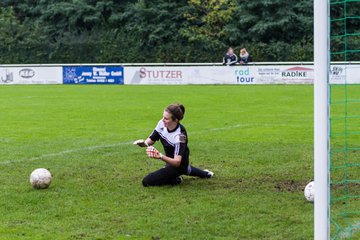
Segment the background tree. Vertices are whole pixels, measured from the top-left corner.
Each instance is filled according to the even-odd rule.
[[[229,43],[234,45],[247,47],[253,55],[256,61],[312,61],[313,35],[313,24],[312,1],[304,0],[274,0],[270,1],[266,0],[260,0],[256,1],[244,1],[238,5],[233,22],[226,26]]]
[[[241,47],[247,47],[255,61],[312,61],[312,1],[304,0],[259,0],[255,1],[205,0],[182,0],[178,1],[162,0],[124,0],[120,1],[116,0],[59,0],[37,1],[25,0],[21,1],[3,0],[0,4],[0,39],[2,43],[0,47],[0,63],[28,63],[125,62],[219,62],[228,45],[235,47],[237,54]]]
[[[228,38],[227,32],[225,30],[225,26],[230,23],[233,18],[236,7],[236,3],[234,1],[222,0],[189,0],[184,16],[186,19],[180,32],[181,36],[185,37],[190,43],[194,43],[198,46],[197,50],[199,50],[212,53],[212,56],[207,56],[210,54],[206,54],[206,58],[215,61],[220,58],[219,57],[227,46]],[[206,61],[205,59],[201,61]]]

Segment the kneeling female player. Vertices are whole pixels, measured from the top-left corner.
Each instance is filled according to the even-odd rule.
[[[181,175],[185,175],[194,176],[202,178],[210,178],[215,174],[207,170],[201,170],[190,165],[189,160],[189,149],[187,145],[188,144],[187,133],[184,126],[179,123],[184,118],[185,109],[183,105],[179,104],[171,104],[164,110],[163,117],[158,123],[155,129],[149,137],[145,140],[138,140],[133,143],[141,147],[147,147],[147,153],[148,157],[162,160],[167,164],[162,168],[146,176],[142,182],[145,187],[150,186],[173,185],[181,183],[182,179]],[[164,148],[165,154],[161,154],[157,149],[152,146],[159,139]]]

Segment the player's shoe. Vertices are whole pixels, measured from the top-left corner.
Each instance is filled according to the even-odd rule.
[[[176,179],[176,181],[175,185],[179,184],[183,182],[183,177],[182,176],[178,176]]]
[[[212,178],[214,175],[215,174],[207,169],[202,170],[206,172],[207,172],[207,178]]]

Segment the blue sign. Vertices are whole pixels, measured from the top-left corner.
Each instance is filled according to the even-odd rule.
[[[63,66],[63,83],[66,84],[124,84],[124,68],[121,66]]]

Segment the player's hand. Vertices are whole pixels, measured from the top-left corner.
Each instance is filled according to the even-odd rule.
[[[149,158],[161,159],[162,158],[162,154],[154,147],[153,146],[149,146],[149,148],[148,146],[146,152]]]
[[[132,144],[137,145],[140,147],[148,147],[148,144],[142,139],[134,141],[135,142]]]

